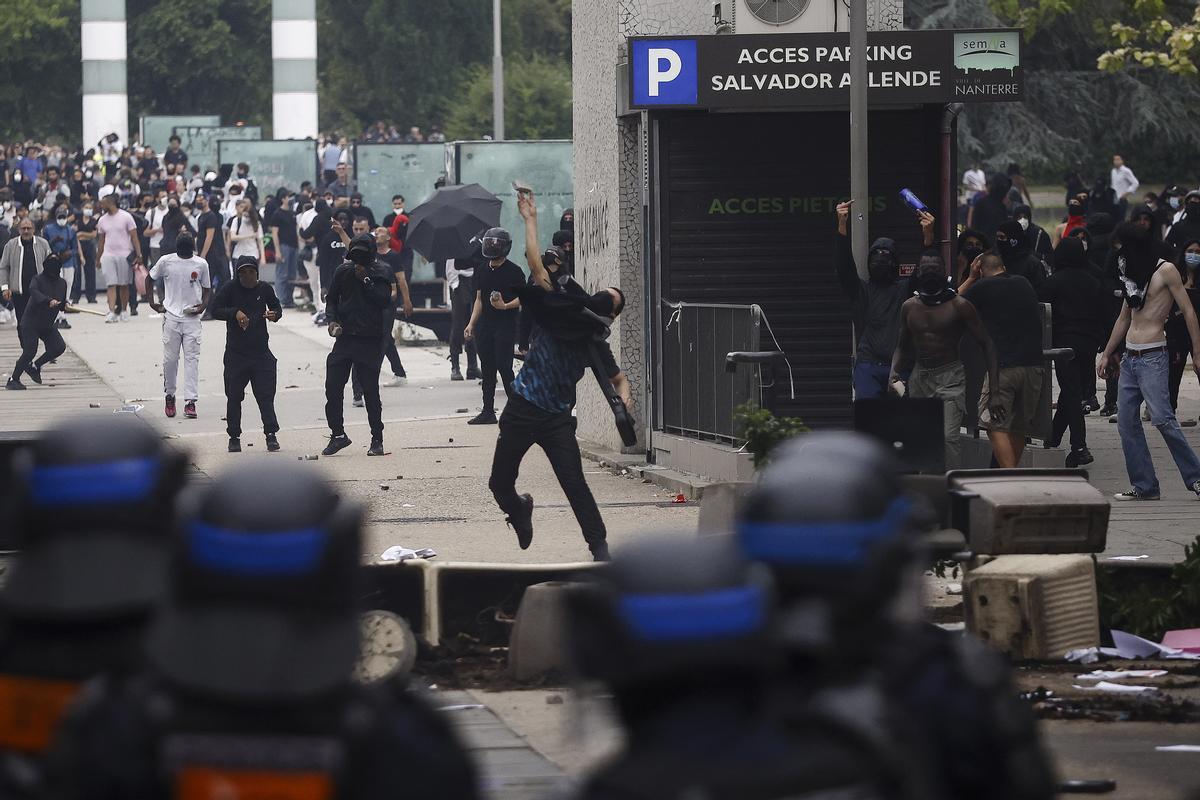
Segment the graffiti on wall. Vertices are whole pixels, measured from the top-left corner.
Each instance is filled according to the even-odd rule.
[[[602,196],[594,200],[590,200],[576,211],[575,222],[576,239],[575,244],[577,258],[588,259],[602,257],[611,247],[610,236],[610,207],[608,199]]]

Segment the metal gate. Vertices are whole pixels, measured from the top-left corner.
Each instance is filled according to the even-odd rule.
[[[733,442],[736,437],[734,427],[734,410],[740,405],[758,398],[759,388],[755,370],[742,369],[730,374],[725,368],[725,355],[731,351],[759,351],[761,312],[757,305],[734,305],[675,303],[666,305],[662,310],[663,329],[659,335],[662,357],[662,425],[664,431],[713,440]]]

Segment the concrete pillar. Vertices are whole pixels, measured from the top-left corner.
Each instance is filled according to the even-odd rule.
[[[82,141],[85,148],[92,147],[104,136],[115,131],[123,142],[128,142],[128,105],[126,75],[126,28],[124,0],[82,0],[81,7],[82,123]]]
[[[273,139],[293,139],[316,138],[318,134],[317,55],[317,34],[315,0],[272,0],[273,118]]]

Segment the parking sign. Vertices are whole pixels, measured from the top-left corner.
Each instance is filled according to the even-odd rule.
[[[633,104],[640,106],[693,106],[697,104],[698,93],[697,44],[695,39],[666,39],[658,40],[638,39],[631,42]]]

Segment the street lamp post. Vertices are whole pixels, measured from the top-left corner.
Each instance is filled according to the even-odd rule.
[[[501,18],[501,8],[502,0],[493,0],[493,45],[494,49],[493,62],[493,138],[498,141],[505,140],[504,72],[504,67],[502,51]]]
[[[850,49],[850,174],[853,224],[850,231],[852,252],[861,278],[867,278],[868,223],[869,201],[868,176],[868,97],[866,0],[852,0],[849,5]]]

